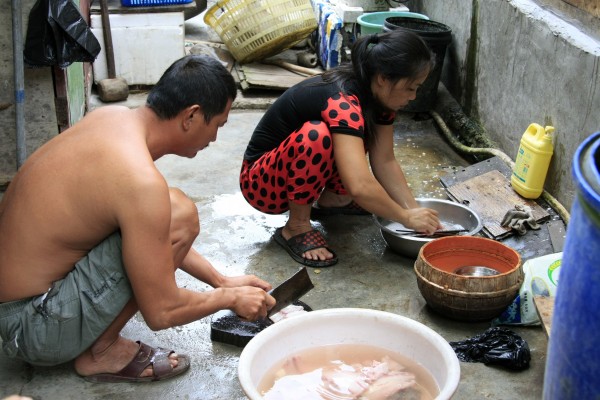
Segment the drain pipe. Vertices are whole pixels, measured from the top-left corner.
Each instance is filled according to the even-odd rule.
[[[15,100],[16,134],[17,168],[18,170],[26,160],[26,145],[24,125],[24,77],[23,46],[22,9],[20,0],[12,0],[12,16],[13,50],[14,72]]]
[[[456,139],[440,115],[436,111],[430,110],[429,112],[440,128],[445,137],[456,150],[462,153],[473,155],[479,155],[496,156],[504,161],[512,170],[515,164],[511,158],[501,151],[493,148],[478,148],[466,146]],[[568,225],[570,217],[569,213],[560,202],[544,189],[541,196],[556,211],[566,225]]]

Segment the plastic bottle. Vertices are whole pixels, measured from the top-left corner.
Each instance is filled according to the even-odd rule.
[[[553,137],[554,127],[550,126],[543,127],[536,123],[531,123],[523,135],[517,155],[515,164],[511,178],[511,184],[514,190],[523,197],[529,199],[535,199],[539,197],[543,191],[544,184],[553,150],[552,135]]]

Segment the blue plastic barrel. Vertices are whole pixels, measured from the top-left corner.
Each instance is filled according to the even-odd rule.
[[[570,221],[568,225],[558,286],[557,287],[544,381],[543,397],[548,400],[561,399],[600,399],[600,297],[600,131],[585,139],[576,152],[573,161],[573,175],[578,189],[571,211]]]

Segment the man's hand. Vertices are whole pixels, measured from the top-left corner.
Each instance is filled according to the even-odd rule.
[[[268,310],[275,306],[276,300],[264,290],[260,288],[252,286],[242,286],[230,289],[233,293],[235,297],[234,306],[230,309],[234,312],[242,319],[249,321],[254,321],[266,317]]]
[[[265,281],[253,275],[241,275],[243,276],[226,277],[223,281],[222,288],[232,288],[235,296],[235,301],[232,309],[240,318],[250,321],[254,321],[261,318],[265,318],[268,310],[272,308],[276,302],[274,298],[266,292],[272,289],[272,285]]]
[[[221,287],[233,288],[238,287],[247,286],[251,286],[263,289],[264,291],[268,291],[272,289],[272,285],[265,281],[253,275],[241,275],[243,276],[228,277],[224,277]]]

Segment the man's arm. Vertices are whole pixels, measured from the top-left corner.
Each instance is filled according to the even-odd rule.
[[[268,291],[273,288],[268,282],[264,281],[253,275],[246,275],[231,277],[225,276],[218,272],[208,260],[194,249],[192,247],[186,256],[181,267],[183,271],[215,288],[226,287],[253,286]]]
[[[156,330],[188,323],[204,317],[222,309],[232,309],[239,315],[248,319],[257,319],[266,315],[267,308],[275,302],[262,288],[249,286],[230,288],[222,287],[206,292],[196,292],[177,287],[175,277],[170,234],[171,210],[169,191],[166,183],[157,171],[146,171],[136,171],[136,177],[125,184],[121,184],[116,214],[121,231],[123,260],[139,309],[149,327]],[[194,263],[187,265],[187,269],[213,283],[218,282],[218,274],[213,268],[205,269]]]

